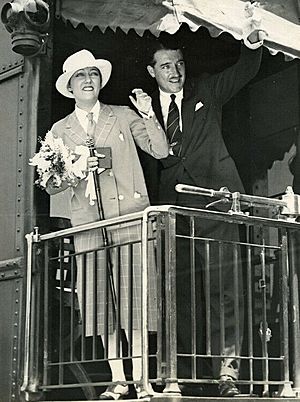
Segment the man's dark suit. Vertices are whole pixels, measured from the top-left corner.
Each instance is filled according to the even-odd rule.
[[[159,204],[173,204],[185,206],[202,207],[212,200],[202,197],[175,193],[175,184],[182,183],[217,189],[226,185],[231,191],[238,191],[243,192],[243,186],[234,162],[230,156],[224,142],[221,131],[222,111],[222,106],[257,74],[261,59],[261,50],[253,51],[242,46],[241,55],[237,63],[220,73],[203,78],[185,80],[182,107],[182,150],[181,157],[169,156],[161,161],[163,166],[160,173]],[[189,284],[190,280],[189,267],[189,243],[181,240],[177,247],[177,296],[178,352],[189,352],[190,323]],[[225,345],[225,354],[240,354],[234,347],[233,275],[232,250],[223,249],[223,261],[225,304],[225,327],[226,332]],[[213,353],[220,353],[219,338],[220,329],[214,318],[219,317],[219,290],[216,284],[218,280],[218,256],[212,246],[210,255],[211,259],[210,269],[211,281],[211,321],[212,325]],[[196,234],[224,240],[237,241],[239,237],[238,228],[234,225],[208,221],[204,221],[196,225]],[[153,97],[153,110],[163,126],[163,121],[159,99],[159,91]],[[203,252],[202,245],[198,244],[197,252],[198,272],[203,266]],[[221,369],[221,374],[227,374],[235,378],[239,375],[237,367]],[[179,364],[179,377],[189,377],[191,372]],[[179,220],[177,226],[177,231],[186,232],[187,221]],[[243,310],[243,298],[240,294],[240,310]],[[240,317],[240,326],[242,331],[243,323],[243,313]],[[198,282],[200,275],[196,275],[197,281],[196,286],[202,287]],[[240,281],[240,288],[242,294],[242,285]]]

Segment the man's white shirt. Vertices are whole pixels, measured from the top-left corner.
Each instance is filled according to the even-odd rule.
[[[161,89],[159,90],[160,96],[160,101],[163,119],[165,128],[167,127],[167,122],[169,107],[171,101],[170,97],[171,93],[167,93],[161,90]],[[182,132],[182,118],[181,107],[183,96],[183,88],[182,90],[176,93],[173,94],[176,95],[175,101],[178,107],[179,111],[180,120],[179,123],[180,129]]]

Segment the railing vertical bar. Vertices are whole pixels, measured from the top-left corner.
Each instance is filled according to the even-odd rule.
[[[170,317],[171,312],[170,301],[170,297],[169,286],[170,288],[169,280],[170,260],[171,258],[170,253],[171,247],[170,222],[170,213],[165,218],[165,242],[164,265],[165,269],[164,274],[164,281],[165,289],[164,293],[165,299],[165,348],[166,370],[166,374],[167,378],[170,378]]]
[[[115,252],[116,250],[116,283],[115,287],[116,295],[116,349],[117,357],[120,357],[121,352],[120,348],[121,334],[121,318],[120,314],[121,296],[121,290],[120,286],[121,286],[120,280],[121,270],[121,246],[117,246]]]
[[[167,374],[170,389],[178,389],[177,380],[177,325],[176,302],[176,214],[172,212],[169,212],[166,222],[166,263],[165,267],[166,273],[166,294],[166,352]]]
[[[239,296],[241,292],[239,288],[242,284],[239,283],[239,270],[238,266],[239,262],[239,257],[238,246],[235,242],[233,245],[233,269],[234,291],[235,295],[234,300],[234,308],[235,330],[235,351],[236,355],[240,355],[240,340],[241,336],[240,331],[240,298]]]
[[[104,259],[103,263],[106,268],[104,271],[104,281],[105,285],[104,290],[104,302],[105,300],[104,307],[104,332],[103,339],[104,355],[104,359],[108,359],[108,337],[109,325],[111,324],[109,321],[109,302],[110,298],[109,289],[110,289],[109,280],[108,269],[107,264],[110,259],[106,256],[109,251],[106,247],[103,252]]]
[[[98,305],[97,301],[98,301],[97,295],[98,281],[97,275],[98,263],[98,255],[97,251],[92,252],[93,265],[92,272],[93,280],[92,278],[93,283],[92,284],[93,288],[92,292],[93,304],[92,308],[93,314],[93,328],[92,353],[93,359],[97,359],[97,327],[98,309]]]
[[[192,337],[191,341],[192,357],[192,379],[196,379],[197,373],[197,356],[196,358],[197,350],[196,346],[197,344],[196,339],[197,335],[196,330],[196,285],[195,262],[195,222],[194,217],[190,217],[190,259],[191,279],[190,277],[191,283],[191,333]]]
[[[71,283],[71,309],[70,330],[70,358],[71,362],[73,362],[75,357],[74,355],[75,341],[75,258],[72,254],[70,257]]]
[[[249,392],[251,396],[254,391],[253,382],[254,378],[253,365],[254,350],[253,329],[253,300],[252,293],[253,295],[252,284],[252,256],[250,242],[250,228],[248,224],[246,227],[246,241],[247,245],[246,248],[247,270],[247,310],[248,346],[249,368],[249,377],[250,383]]]
[[[262,369],[263,381],[265,381],[263,388],[264,390],[262,395],[267,396],[269,392],[268,378],[269,378],[268,354],[267,335],[268,326],[267,319],[267,308],[266,285],[266,260],[265,237],[265,231],[263,227],[262,229],[263,238],[262,240],[261,255],[260,253],[261,259],[261,281],[262,303],[262,316],[261,331],[262,353],[263,360],[262,361]]]
[[[289,271],[288,250],[287,231],[283,229],[280,231],[281,237],[281,267],[282,271],[281,276],[281,301],[282,305],[280,310],[281,312],[282,333],[281,340],[281,351],[283,358],[283,379],[286,384],[288,384],[290,379],[289,376],[289,315],[288,310],[289,292],[288,283]],[[285,392],[283,389],[283,394]]]
[[[64,257],[64,238],[62,237],[59,242],[59,276],[60,274],[59,281],[60,285],[59,294],[59,363],[61,363],[64,361],[64,339],[63,341],[64,333],[64,277],[64,263],[63,265]],[[64,378],[64,366],[61,364],[59,366],[59,384],[63,384]]]
[[[43,322],[44,330],[44,341],[43,364],[43,384],[46,385],[48,384],[48,372],[49,350],[49,245],[47,241],[44,244],[44,324]]]
[[[206,354],[210,356],[212,352],[211,347],[211,290],[210,267],[210,244],[208,240],[205,240],[205,257],[204,268],[205,272],[204,279],[205,286],[206,316]]]
[[[23,383],[20,389],[24,392],[26,392],[29,386],[30,377],[32,365],[31,344],[32,313],[32,284],[33,282],[32,277],[35,264],[33,245],[36,236],[33,232],[26,235],[27,247],[27,260],[26,283],[26,301],[25,320],[24,343],[24,368]]]
[[[143,218],[141,222],[141,229],[142,237],[141,235],[142,259],[142,274],[141,278],[142,296],[142,306],[141,310],[142,326],[142,354],[141,358],[142,370],[142,387],[146,392],[150,392],[149,387],[149,354],[148,331],[148,306],[149,302],[148,281],[148,265],[149,249],[148,245],[149,231],[149,215],[146,209],[143,214]]]
[[[40,377],[40,345],[41,347],[40,340],[40,334],[44,332],[42,332],[39,324],[41,319],[41,277],[42,273],[41,267],[37,264],[35,264],[36,269],[34,277],[35,283],[32,291],[32,295],[34,302],[34,314],[35,312],[34,319],[34,332],[32,335],[33,367],[32,376],[36,379]],[[40,251],[40,245],[39,248],[39,253]]]
[[[292,347],[293,375],[293,388],[299,398],[300,392],[300,348],[299,341],[300,337],[299,318],[299,282],[297,266],[297,240],[296,235],[299,239],[299,233],[295,231],[291,231],[288,235],[289,244],[288,245],[289,252],[290,270],[290,279],[289,284],[291,291],[291,305],[292,309],[291,313],[292,319],[292,341],[293,349]]]
[[[80,255],[81,260],[82,278],[81,288],[82,296],[82,310],[81,314],[82,320],[82,327],[81,346],[81,360],[85,360],[86,352],[86,341],[85,337],[86,329],[86,276],[87,258],[87,254],[85,253]]]
[[[224,288],[223,267],[223,246],[224,248],[223,242],[219,242],[218,245],[218,254],[219,262],[218,266],[219,270],[219,299],[220,321],[220,350],[221,354],[223,354],[225,349],[225,319],[224,298]]]
[[[157,374],[156,375],[158,379],[162,379],[163,375],[163,347],[162,343],[163,339],[163,329],[162,325],[165,321],[163,317],[164,317],[164,310],[163,305],[164,295],[163,291],[162,260],[162,243],[163,239],[162,234],[162,214],[157,216],[156,235],[156,256],[157,278],[157,285],[158,293],[157,291],[158,300],[157,307],[158,317],[157,328],[156,363],[156,370]]]
[[[129,356],[132,356],[133,328],[133,245],[129,243],[128,248],[128,271],[129,275],[128,294],[128,350]]]

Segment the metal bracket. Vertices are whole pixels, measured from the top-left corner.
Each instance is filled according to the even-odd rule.
[[[268,326],[266,329],[265,336],[266,342],[269,342],[270,341],[272,336],[272,332],[270,328]],[[262,340],[263,337],[263,325],[261,321],[259,330],[259,334]]]
[[[241,200],[241,196],[240,192],[233,192],[232,195],[232,204],[231,209],[227,212],[232,215],[234,214],[237,215],[249,216],[249,212],[243,212],[241,208],[241,203],[240,198]]]
[[[32,235],[32,239],[34,243],[36,243],[40,242],[40,238],[39,229],[38,227],[34,227],[33,230],[34,230]]]

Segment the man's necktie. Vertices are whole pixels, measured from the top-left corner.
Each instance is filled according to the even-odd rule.
[[[90,146],[94,146],[95,138],[94,139],[96,125],[94,120],[93,117],[93,112],[89,112],[87,115],[88,120],[87,129],[87,145]]]
[[[179,122],[179,111],[177,105],[175,101],[176,96],[175,94],[171,94],[170,96],[171,100],[169,107],[167,122],[167,128],[166,132],[169,143],[171,147],[171,151],[170,153],[177,156],[180,156],[182,145],[182,133],[180,129]]]

